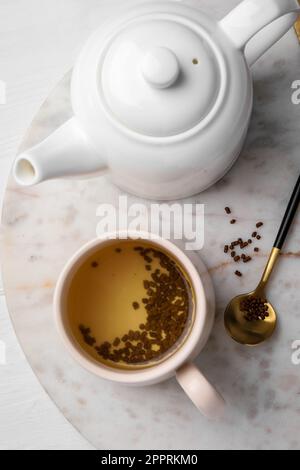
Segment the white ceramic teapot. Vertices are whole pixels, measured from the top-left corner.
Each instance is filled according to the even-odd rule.
[[[249,67],[290,28],[296,19],[299,6],[296,0],[245,0],[219,23],[199,10],[173,0],[145,3],[129,8],[126,13],[106,24],[93,34],[85,46],[74,69],[71,88],[74,117],[40,144],[18,156],[14,165],[14,174],[18,183],[29,186],[48,179],[96,173],[108,169],[115,183],[126,191],[148,198],[163,199],[179,199],[202,191],[221,178],[232,165],[240,153],[247,131],[253,103],[252,82]]]

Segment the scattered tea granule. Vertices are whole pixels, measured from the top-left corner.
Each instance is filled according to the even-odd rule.
[[[231,209],[229,207],[225,207],[225,210],[226,214],[229,214],[227,215],[231,214]]]
[[[253,239],[261,240],[261,235],[256,231],[254,231],[251,236],[246,242],[240,237],[236,240],[232,241],[231,243],[224,246],[224,254],[228,254],[232,257],[235,262],[239,262],[242,258],[243,263],[249,263],[252,259],[252,257],[245,254],[241,254],[237,253],[236,248],[240,248],[240,250],[244,250],[248,247],[253,243]],[[256,222],[256,228],[259,228],[263,226],[263,222]],[[243,274],[239,271],[236,271],[235,274],[240,277]],[[236,224],[236,219],[233,219],[229,222],[232,224]],[[254,248],[254,252],[258,253],[259,249],[258,248]],[[231,211],[229,208],[230,212],[227,211],[225,207],[225,212],[229,214]]]

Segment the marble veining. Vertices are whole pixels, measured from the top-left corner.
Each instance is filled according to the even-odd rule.
[[[217,298],[217,317],[211,338],[197,361],[206,375],[220,390],[228,402],[226,415],[221,422],[209,422],[196,411],[174,380],[150,387],[133,389],[102,381],[83,370],[71,359],[58,338],[52,319],[52,300],[55,283],[59,273],[69,256],[85,242],[95,237],[97,205],[104,202],[116,202],[122,193],[104,177],[87,180],[52,181],[30,189],[18,188],[10,178],[5,196],[1,232],[1,251],[5,288],[9,310],[19,339],[28,360],[47,392],[74,426],[97,448],[118,449],[264,449],[299,448],[300,396],[300,367],[292,364],[292,342],[300,338],[299,292],[300,288],[300,220],[298,216],[277,270],[270,286],[270,298],[279,312],[279,326],[274,337],[264,345],[254,349],[241,347],[226,336],[223,326],[223,310],[231,297],[256,285],[266,260],[291,191],[299,172],[299,127],[300,107],[291,103],[291,83],[299,77],[299,48],[295,34],[291,32],[260,60],[253,69],[255,100],[250,131],[242,154],[233,169],[217,184],[205,192],[186,201],[205,204],[205,244],[200,254],[212,276]],[[70,116],[69,77],[65,77],[54,91],[36,117],[23,144],[24,149],[38,141]],[[264,222],[259,252],[251,263],[242,266],[244,276],[240,280],[234,276],[235,265],[223,252],[223,245],[235,237],[249,235],[258,219]],[[202,2],[204,6],[219,17],[238,1],[225,2]],[[224,204],[232,207],[237,224],[231,226],[224,210]],[[139,200],[129,196],[130,203]]]

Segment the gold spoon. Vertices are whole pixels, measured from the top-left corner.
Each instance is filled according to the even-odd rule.
[[[252,346],[260,344],[269,338],[273,333],[276,327],[277,319],[276,313],[271,303],[266,300],[269,315],[263,320],[256,320],[250,321],[245,318],[245,312],[241,312],[241,303],[250,298],[266,299],[265,291],[268,282],[278,259],[299,205],[300,201],[300,175],[289,203],[267,264],[260,282],[256,289],[249,293],[235,297],[229,304],[225,312],[224,320],[226,329],[229,335],[236,341],[242,344]]]

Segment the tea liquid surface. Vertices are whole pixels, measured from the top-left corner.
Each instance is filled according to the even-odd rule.
[[[73,277],[69,290],[67,304],[67,313],[73,335],[82,348],[95,359],[111,367],[131,369],[151,366],[164,359],[175,351],[187,335],[193,320],[194,302],[191,284],[182,267],[172,258],[150,242],[117,240],[102,248],[87,259]]]

